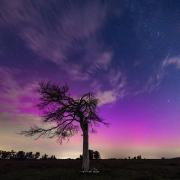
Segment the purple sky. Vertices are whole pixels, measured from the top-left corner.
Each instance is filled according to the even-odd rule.
[[[158,0],[141,1],[131,0],[121,0],[103,1],[99,0],[89,1],[79,0],[75,1],[39,0],[15,0],[11,1],[1,0],[0,5],[0,129],[0,149],[11,150],[39,151],[43,153],[54,154],[60,158],[75,158],[79,156],[82,150],[82,141],[81,132],[76,136],[60,145],[53,139],[40,139],[35,141],[31,138],[27,138],[18,134],[22,130],[28,129],[32,125],[42,125],[39,111],[36,107],[38,100],[38,95],[35,90],[39,81],[49,80],[60,85],[68,83],[72,95],[77,97],[86,92],[93,91],[99,99],[99,113],[111,125],[107,127],[99,126],[95,134],[90,133],[90,149],[99,150],[103,158],[136,156],[140,154],[144,157],[149,158],[173,157],[180,156],[180,72],[180,1]]]

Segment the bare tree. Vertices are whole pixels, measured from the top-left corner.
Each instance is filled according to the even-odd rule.
[[[43,112],[43,122],[48,123],[52,123],[53,125],[46,129],[37,126],[33,127],[26,131],[22,131],[22,134],[29,136],[37,135],[37,139],[42,136],[46,136],[50,138],[57,137],[60,142],[63,140],[68,139],[80,130],[81,128],[83,136],[83,154],[82,171],[89,171],[89,151],[88,153],[89,145],[89,128],[93,128],[96,124],[100,123],[107,124],[97,115],[97,109],[98,99],[91,93],[87,93],[83,95],[83,96],[79,98],[75,98],[70,95],[68,86],[59,86],[54,84],[50,82],[41,82],[38,91],[40,94],[40,102],[38,106]]]

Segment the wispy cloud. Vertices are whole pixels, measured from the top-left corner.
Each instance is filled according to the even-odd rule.
[[[129,93],[127,89],[127,82],[126,75],[124,74],[119,70],[117,70],[113,68],[111,68],[101,79],[100,81],[103,81],[103,83],[98,81],[98,79],[95,80],[91,85],[93,89],[97,92],[96,94],[99,100],[99,106],[103,106],[102,105],[114,103],[120,99],[121,99],[128,95]],[[101,85],[104,84],[105,84],[105,86]]]
[[[134,95],[138,95],[144,93],[151,93],[156,90],[160,87],[161,83],[163,80],[165,76],[165,71],[161,64],[160,65],[157,69],[156,68],[147,79],[146,83],[144,83],[142,87],[141,87],[137,90],[132,93]]]
[[[69,57],[70,54],[74,55],[80,53],[85,53],[84,57],[87,57],[91,55],[97,53],[96,57],[103,56],[103,58],[107,62],[103,62],[99,59],[92,59],[90,60],[98,63],[96,64],[108,63],[108,59],[110,59],[106,53],[102,50],[99,44],[98,45],[96,39],[91,46],[96,45],[102,51],[101,53],[96,50],[96,52],[89,48],[88,44],[90,39],[95,38],[96,34],[103,25],[105,21],[106,15],[106,5],[101,3],[100,1],[87,1],[81,4],[76,2],[70,1],[62,1],[58,3],[57,1],[46,2],[42,1],[27,1],[19,0],[9,3],[6,1],[2,0],[0,4],[0,9],[1,15],[0,22],[10,27],[14,27],[18,32],[20,36],[25,42],[27,47],[31,48],[34,52],[44,59],[55,63],[66,69],[67,72],[71,73],[70,69],[74,68],[76,70],[72,70],[72,75],[79,74],[75,73],[75,71],[82,72],[82,63],[77,68],[77,63],[73,56]],[[48,10],[48,16],[46,13]],[[87,58],[82,59],[87,60]],[[58,6],[58,10],[56,6]]]
[[[45,2],[40,0],[38,1],[29,1],[17,0],[9,3],[5,0],[0,1],[0,11],[1,15],[0,20],[0,25],[6,26],[11,28],[15,28],[20,38],[24,41],[26,46],[39,56],[41,60],[49,61],[58,65],[60,69],[64,71],[74,80],[90,82],[91,86],[96,81],[101,87],[97,92],[98,95],[101,99],[102,104],[113,102],[124,97],[126,93],[125,86],[126,84],[125,75],[114,69],[112,65],[114,55],[113,50],[101,40],[99,34],[106,22],[106,18],[108,13],[108,7],[106,2],[98,1],[84,1],[82,4],[74,1],[54,1],[54,0]],[[100,77],[97,76],[98,72],[102,73]],[[103,87],[104,86],[103,81],[107,87]]]
[[[176,56],[170,57],[169,53],[161,62],[159,65],[151,75],[148,79],[144,86],[133,94],[137,95],[142,93],[146,93],[146,92],[150,93],[159,88],[162,82],[165,78],[168,73],[168,67],[173,66],[178,70],[180,69],[180,57],[178,56]]]
[[[117,101],[117,97],[112,90],[110,90],[108,91],[99,92],[97,93],[97,97],[99,100],[99,106],[101,106],[105,104],[108,104],[113,103]]]
[[[2,112],[7,113],[15,118],[17,116],[24,114],[32,114],[37,115],[38,112],[35,107],[38,101],[38,94],[36,93],[37,85],[38,87],[38,82],[29,82],[22,86],[16,79],[15,77],[18,73],[18,71],[14,70],[4,67],[0,67],[0,102],[1,100],[0,108],[0,112]]]
[[[162,64],[163,68],[167,68],[168,66],[173,65],[178,69],[180,69],[180,56],[175,56],[177,57],[173,57],[167,58],[165,59]]]

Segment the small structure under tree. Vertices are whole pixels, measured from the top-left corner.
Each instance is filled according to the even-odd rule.
[[[58,137],[59,141],[61,142],[66,139],[72,136],[79,131],[79,127],[82,131],[83,137],[83,154],[82,171],[89,171],[89,150],[88,152],[89,146],[89,128],[93,128],[97,123],[101,123],[106,124],[97,114],[97,109],[98,99],[91,93],[87,93],[83,95],[83,96],[79,98],[75,98],[69,94],[69,88],[66,86],[59,86],[49,82],[41,82],[38,91],[40,95],[40,102],[38,106],[43,112],[43,122],[54,125],[46,129],[37,126],[33,127],[28,130],[22,132],[21,134],[28,136],[32,136],[37,135],[38,138],[42,136],[46,136],[50,138]]]

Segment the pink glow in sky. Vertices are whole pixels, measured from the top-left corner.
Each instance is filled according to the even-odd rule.
[[[180,7],[177,2],[171,3],[167,1],[157,1],[153,0],[142,3],[138,1],[87,1],[42,1],[28,1],[16,0],[12,1],[0,0],[0,7],[0,133],[0,149],[11,150],[39,151],[43,153],[54,154],[60,158],[77,158],[82,153],[82,141],[81,132],[67,143],[60,145],[53,139],[40,139],[36,141],[32,138],[20,136],[19,132],[34,125],[41,125],[41,114],[36,105],[40,101],[36,89],[40,81],[51,81],[60,85],[68,84],[72,97],[78,97],[86,92],[93,91],[99,99],[98,113],[109,123],[109,127],[100,126],[96,127],[98,133],[90,134],[90,149],[99,150],[103,158],[124,157],[140,155],[147,158],[175,157],[180,155],[180,71],[180,54],[179,11]]]

